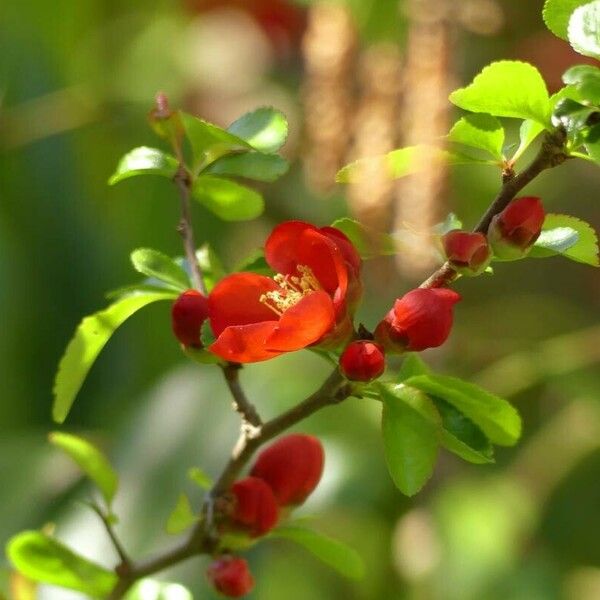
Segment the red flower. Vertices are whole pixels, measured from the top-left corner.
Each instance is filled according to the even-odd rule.
[[[360,259],[352,244],[343,233],[331,227],[319,228],[304,222],[290,221],[277,226],[267,240],[265,248],[265,260],[279,274],[272,278],[252,273],[238,273],[226,277],[218,283],[209,295],[209,316],[212,329],[217,339],[208,349],[225,360],[242,363],[255,362],[273,358],[285,352],[299,350],[311,345],[338,342],[351,332],[352,325],[349,313],[360,294]]]
[[[514,200],[500,213],[493,218],[488,233],[488,238],[495,254],[499,259],[510,260],[521,258],[526,255],[530,247],[539,237],[545,217],[544,209],[540,197],[523,197]]]
[[[251,472],[252,476],[263,479],[271,488],[280,506],[298,505],[302,503],[312,492],[317,486],[322,474],[324,463],[324,451],[318,439],[312,436],[301,434],[291,434],[283,437],[261,452]]]
[[[208,316],[208,298],[196,290],[190,289],[180,295],[172,306],[172,327],[175,337],[185,346],[201,348],[200,335],[201,327],[203,323]]]
[[[276,525],[278,518],[278,506],[272,490],[266,482],[256,477],[247,477],[234,483],[231,490],[235,498],[235,506],[232,517],[235,524],[248,531],[251,536],[256,537],[263,535]]]
[[[458,272],[465,275],[477,275],[484,271],[491,259],[491,253],[486,237],[481,233],[473,233],[456,230],[450,232],[443,236],[442,240],[446,257],[454,269]]]
[[[210,565],[207,570],[207,577],[216,590],[228,597],[239,598],[249,593],[254,588],[254,580],[248,566],[248,564],[244,559],[236,557],[224,557],[217,560]]]
[[[394,307],[378,325],[375,332],[375,339],[387,349],[393,351],[420,351],[425,349],[439,346],[444,343],[450,333],[453,317],[452,313],[454,304],[460,300],[460,296],[452,290],[444,288],[434,289],[423,289],[419,288],[409,292],[395,302]]]
[[[379,377],[385,371],[385,358],[383,349],[379,344],[369,341],[361,340],[350,343],[344,351],[340,358],[340,368],[343,375],[347,378],[354,381],[370,381]]]

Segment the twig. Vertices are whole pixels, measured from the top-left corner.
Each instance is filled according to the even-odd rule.
[[[234,400],[233,405],[235,409],[242,417],[245,423],[249,424],[254,427],[261,427],[262,421],[256,409],[253,405],[247,398],[241,386],[239,379],[239,372],[241,369],[241,365],[237,363],[229,363],[221,367],[228,387]]]
[[[118,538],[113,528],[109,518],[99,506],[94,502],[90,502],[89,505],[98,516],[102,522],[107,533],[121,561],[121,563],[118,568],[123,572],[128,572],[131,568],[132,562],[119,539]]]

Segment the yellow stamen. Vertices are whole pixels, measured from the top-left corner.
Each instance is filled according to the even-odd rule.
[[[322,289],[318,280],[310,268],[304,265],[297,265],[297,271],[300,276],[294,276],[279,274],[275,275],[273,279],[278,285],[280,289],[267,292],[260,297],[258,300],[280,317],[287,310],[295,305],[304,297],[316,291]]]

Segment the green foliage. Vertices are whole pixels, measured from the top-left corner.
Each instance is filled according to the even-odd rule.
[[[382,430],[386,462],[391,476],[398,489],[408,496],[416,494],[431,476],[437,459],[438,449],[438,433],[440,418],[431,400],[423,393],[406,385],[379,384],[380,397],[383,402]]]
[[[205,244],[195,252],[202,274],[203,281],[207,291],[210,292],[219,280],[227,274],[226,270],[220,259],[212,247],[208,244]]]
[[[112,185],[129,178],[141,175],[159,175],[172,179],[176,174],[178,167],[178,162],[173,156],[158,149],[146,147],[138,147],[123,156],[119,163],[115,172],[109,179],[108,183]]]
[[[74,553],[67,547],[41,532],[35,531],[26,531],[18,534],[9,541],[7,547],[7,555],[17,570],[31,580],[54,585],[82,592],[94,598],[103,598],[107,596],[117,582],[117,578],[115,574],[101,567]]]
[[[110,506],[118,487],[118,476],[103,453],[89,442],[77,436],[62,432],[53,432],[49,434],[49,441],[55,446],[59,448],[69,455],[79,466],[86,475],[95,483],[102,493],[107,505]]]
[[[345,577],[355,580],[363,579],[365,569],[364,564],[359,554],[354,550],[341,542],[310,529],[291,525],[289,526],[279,527],[270,533],[269,537],[278,537],[290,540],[302,546],[316,557]]]
[[[252,272],[270,277],[275,274],[266,261],[263,249],[257,249],[235,266],[234,272]]]
[[[483,113],[466,115],[454,124],[447,137],[449,141],[457,143],[481,150],[489,154],[498,161],[503,161],[503,147],[505,139],[505,134],[504,129],[498,119],[488,114]]]
[[[194,183],[191,196],[222,219],[228,221],[241,221],[253,219],[261,215],[264,209],[264,201],[261,195],[256,191],[229,180],[210,175],[200,175]]]
[[[593,266],[600,266],[597,234],[589,224],[573,216],[557,214],[547,214],[543,226],[542,232],[530,251],[529,256],[542,258],[557,255],[561,255],[572,260]]]
[[[125,596],[125,600],[193,600],[192,594],[183,586],[178,584],[159,581],[151,579],[142,579],[135,584]]]
[[[569,20],[568,31],[568,35],[569,41],[574,49],[580,54],[600,59],[600,0],[596,0],[579,7],[573,12]]]
[[[54,384],[54,401],[52,414],[55,421],[61,423],[65,420],[77,394],[95,360],[116,329],[127,319],[136,312],[148,304],[163,300],[172,300],[172,293],[157,292],[126,296],[120,299],[104,310],[84,318],[79,325],[64,354],[60,361]]]
[[[459,229],[462,229],[463,225],[462,221],[457,217],[457,215],[451,212],[449,213],[444,221],[434,226],[433,231],[437,236],[442,236],[451,231]]]
[[[413,387],[433,397],[441,398],[455,408],[477,426],[495,444],[508,446],[513,445],[518,441],[521,433],[521,420],[517,411],[505,400],[475,385],[453,377],[431,374],[412,377],[405,381],[405,385]]]
[[[426,375],[432,372],[430,368],[421,357],[419,353],[414,352],[405,354],[403,360],[400,370],[398,374],[397,381],[400,383],[411,377],[419,375]]]
[[[589,102],[596,105],[600,104],[600,68],[589,65],[577,65],[567,70],[563,75],[563,83],[575,86],[582,100]]]
[[[569,98],[566,98],[557,103],[552,116],[552,122],[557,126],[561,125],[566,130],[569,141],[572,141],[574,146],[579,146],[582,140],[581,138],[586,128],[588,122],[591,115],[598,112],[596,108],[587,106]]]
[[[568,29],[570,17],[576,8],[587,3],[590,0],[546,0],[543,10],[543,19],[549,29],[557,36],[568,41]]]
[[[500,61],[491,64],[483,69],[467,87],[459,89],[451,93],[449,98],[452,103],[459,107],[474,113],[486,113],[499,117],[509,117],[534,120],[545,127],[549,126],[550,105],[548,92],[544,81],[537,69],[528,63],[517,61]]]
[[[229,126],[228,131],[247,142],[254,149],[262,152],[269,153],[275,152],[281,148],[285,142],[288,132],[288,124],[285,116],[279,111],[273,108],[267,107],[262,107],[252,112],[245,114]]]
[[[275,181],[289,170],[289,163],[277,154],[265,154],[257,152],[247,152],[247,153],[225,156],[217,160],[204,171],[209,174],[242,177],[258,181],[269,182]]]
[[[216,339],[216,337],[211,327],[209,319],[207,319],[202,325],[200,337],[202,345],[205,348],[209,347]]]
[[[179,497],[175,507],[169,516],[165,527],[167,532],[168,533],[173,535],[181,533],[189,528],[196,522],[198,518],[193,511],[188,497],[182,493]]]
[[[340,218],[333,222],[331,226],[343,232],[351,241],[363,259],[369,259],[384,255],[393,255],[397,253],[396,245],[392,236],[388,234],[378,232],[363,225],[359,222],[353,219],[347,218]]]
[[[527,119],[522,122],[519,131],[519,146],[511,159],[516,162],[533,142],[544,130],[544,126],[539,122]]]
[[[191,288],[191,282],[189,277],[185,270],[175,261],[166,255],[156,250],[149,248],[140,248],[133,251],[130,257],[135,270],[147,276],[158,279],[171,287],[181,292]]]
[[[193,467],[188,470],[187,475],[188,479],[194,483],[199,487],[204,490],[208,490],[212,487],[213,483],[212,478],[208,475],[201,469],[197,467]]]

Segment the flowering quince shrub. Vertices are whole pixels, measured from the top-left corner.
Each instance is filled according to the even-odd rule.
[[[168,532],[182,537],[178,545],[141,561],[127,555],[114,530],[113,498],[118,491],[118,477],[106,457],[86,440],[66,432],[52,432],[49,442],[72,457],[99,490],[99,499],[90,505],[103,523],[121,559],[112,571],[89,561],[44,531],[22,531],[8,542],[7,555],[15,569],[32,580],[80,591],[91,597],[136,599],[143,579],[192,556],[209,556],[206,578],[223,596],[243,597],[255,584],[244,553],[276,536],[299,544],[348,578],[363,576],[361,557],[350,548],[292,520],[293,511],[316,489],[323,472],[326,456],[319,440],[309,434],[286,432],[323,407],[340,404],[351,396],[381,403],[384,458],[394,483],[403,494],[415,495],[431,476],[441,447],[474,464],[492,463],[495,445],[510,446],[519,440],[522,419],[507,401],[467,381],[433,372],[417,353],[443,345],[451,334],[455,310],[459,319],[461,295],[452,286],[462,278],[489,274],[509,261],[557,256],[598,267],[597,237],[589,225],[573,216],[547,213],[542,199],[520,193],[537,176],[574,158],[600,164],[600,68],[588,64],[571,68],[564,75],[565,87],[551,97],[536,67],[522,62],[500,61],[485,67],[468,86],[452,92],[449,101],[465,111],[447,135],[447,148],[436,150],[451,163],[498,169],[499,193],[471,232],[453,215],[431,232],[440,249],[440,267],[416,289],[404,290],[371,328],[355,321],[363,290],[361,275],[370,257],[394,252],[393,238],[370,231],[348,217],[326,226],[292,220],[275,225],[260,252],[229,272],[209,245],[196,245],[189,205],[195,201],[225,221],[244,221],[260,216],[264,207],[263,195],[239,179],[272,182],[287,171],[287,162],[277,153],[287,137],[287,119],[274,108],[259,108],[224,129],[172,108],[160,93],[149,123],[170,150],[137,147],[123,157],[109,183],[151,174],[172,180],[180,198],[183,257],[170,257],[152,248],[139,248],[130,255],[133,267],[145,279],[110,293],[111,305],[81,321],[60,362],[54,388],[53,418],[62,425],[94,361],[115,330],[137,311],[157,301],[171,302],[171,330],[186,357],[208,369],[220,369],[241,420],[240,437],[214,482],[198,468],[190,470],[190,480],[207,491],[202,505],[194,508],[184,492],[165,525]],[[240,386],[239,371],[256,363],[301,350],[313,351],[334,364],[331,375],[312,395],[266,422]],[[583,55],[600,59],[600,1],[547,0],[543,16],[550,29]],[[392,178],[404,177],[418,168],[420,145],[366,160],[378,162]],[[364,171],[364,160],[345,166],[338,174],[339,183],[353,182]],[[518,143],[505,139],[504,118],[520,120]],[[535,143],[538,152],[529,164],[520,165],[524,152]],[[385,366],[391,354],[401,355],[400,371]]]

